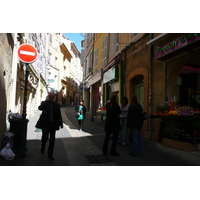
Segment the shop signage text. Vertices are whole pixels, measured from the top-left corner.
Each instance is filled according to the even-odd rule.
[[[162,45],[163,46],[158,46],[156,49],[156,59],[157,59],[172,52],[181,48],[190,44],[199,40],[200,40],[200,33],[186,33],[188,34],[184,34],[174,39],[166,44]]]
[[[54,79],[48,79],[49,84],[50,83],[54,83]]]

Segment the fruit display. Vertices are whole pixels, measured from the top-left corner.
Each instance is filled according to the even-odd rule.
[[[105,115],[106,113],[106,107],[103,107],[99,108],[95,111],[101,115]]]
[[[200,110],[196,109],[191,108],[193,107],[185,106],[179,107],[175,107],[172,102],[163,103],[161,106],[157,106],[157,112],[153,115],[166,115],[183,116],[196,116],[200,115]]]
[[[97,112],[102,111],[106,111],[106,107],[100,107],[102,108],[97,108]]]
[[[168,114],[171,115],[178,115],[180,113],[176,110],[170,110]]]

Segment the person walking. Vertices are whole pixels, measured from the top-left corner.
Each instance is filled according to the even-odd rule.
[[[116,145],[119,133],[120,127],[120,119],[119,117],[121,113],[121,110],[118,104],[117,100],[116,95],[112,95],[110,99],[110,102],[106,104],[106,112],[105,129],[106,133],[103,145],[103,154],[106,155],[107,155],[107,151],[110,135],[111,134],[113,134],[113,138],[111,147],[110,154],[112,156],[116,156],[120,155],[120,154],[116,152]]]
[[[75,108],[75,112],[81,113],[80,114],[77,118],[79,126],[79,130],[82,131],[83,129],[83,123],[86,116],[86,107],[84,105],[84,101],[82,100],[80,100],[79,105],[78,104]]]
[[[143,119],[143,113],[142,115],[143,110],[142,106],[138,103],[136,95],[132,95],[129,108],[128,110],[127,119],[127,128],[131,129],[130,130],[130,133],[132,137],[133,141],[133,146],[132,151],[128,154],[134,156],[138,156],[141,154],[142,146],[142,135]]]
[[[63,127],[63,122],[60,109],[60,105],[56,102],[55,103],[55,98],[56,96],[54,92],[49,92],[46,100],[41,102],[41,105],[37,108],[42,111],[42,113],[38,121],[37,122],[35,127],[38,128],[42,129],[41,148],[41,153],[44,154],[45,150],[45,146],[47,141],[50,135],[49,143],[48,152],[48,158],[52,160],[54,160],[53,152],[54,148],[55,140],[55,135],[56,131]]]
[[[120,108],[122,112],[120,116],[120,123],[121,129],[119,133],[118,142],[118,144],[122,144],[123,146],[127,144],[128,142],[128,128],[126,127],[127,121],[128,107],[129,109],[128,99],[129,98],[125,97],[122,99],[122,103],[120,104]]]

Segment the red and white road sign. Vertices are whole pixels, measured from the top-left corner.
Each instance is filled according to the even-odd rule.
[[[22,44],[18,49],[18,56],[21,61],[25,63],[32,63],[36,61],[38,54],[38,53],[35,47],[29,44]]]

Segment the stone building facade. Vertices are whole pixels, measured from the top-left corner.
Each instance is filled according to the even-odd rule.
[[[7,33],[9,34],[4,33],[0,33],[0,97],[1,101],[0,108],[0,143],[1,145],[3,135],[6,130],[6,120],[8,112],[7,111],[7,104],[10,104],[10,98],[11,100],[10,92],[11,86],[13,82],[12,81],[11,75],[12,69],[13,49],[14,45],[14,41],[12,35],[13,34]]]

